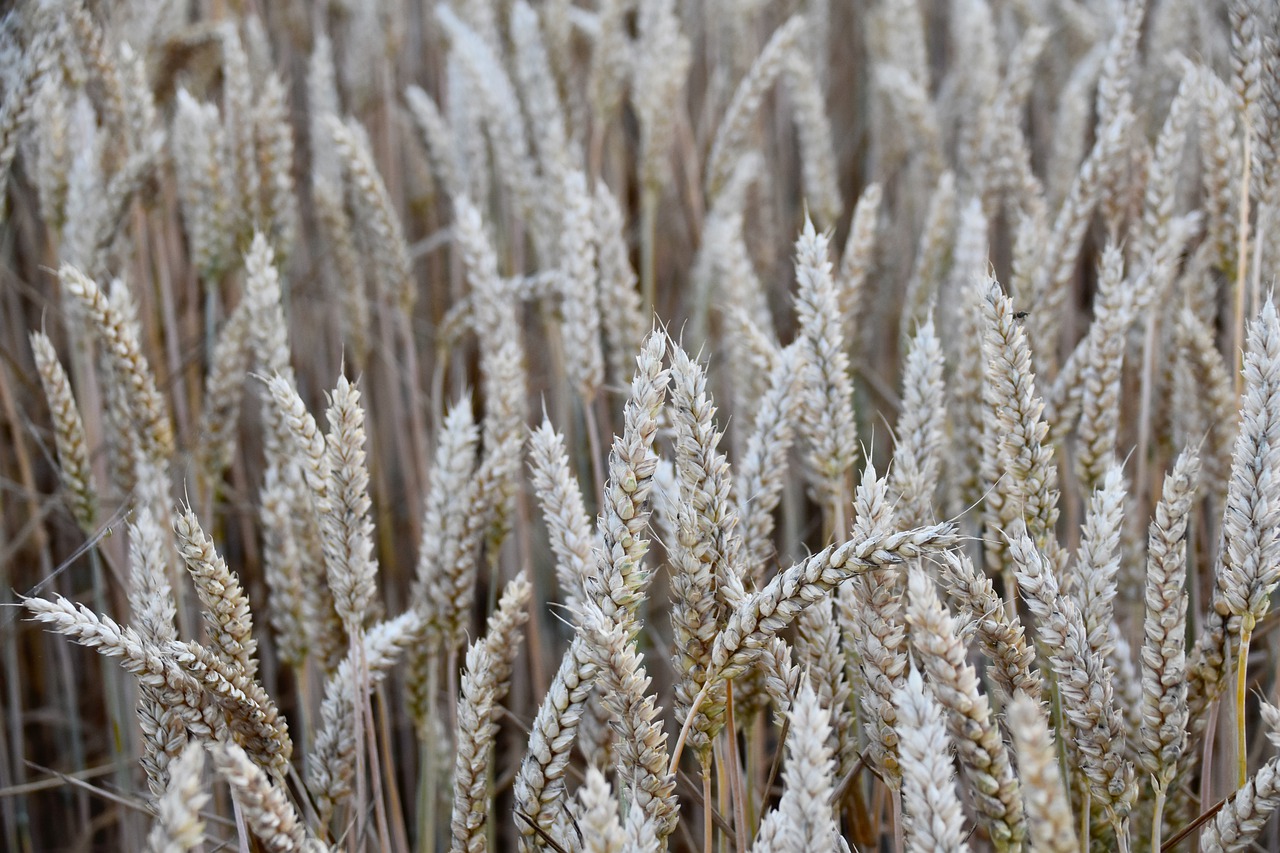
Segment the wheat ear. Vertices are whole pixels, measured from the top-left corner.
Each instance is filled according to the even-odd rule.
[[[586,638],[586,648],[599,672],[602,689],[601,700],[611,722],[619,731],[616,760],[619,778],[626,780],[629,797],[652,825],[658,840],[665,839],[676,827],[680,805],[675,796],[675,773],[667,768],[667,738],[654,698],[646,694],[650,681],[638,653],[629,622],[618,622],[605,615],[595,603],[588,603],[581,615],[579,632]]]
[[[786,747],[787,757],[783,774],[784,792],[778,807],[764,818],[752,851],[817,850],[832,849],[833,840],[839,835],[835,820],[832,801],[835,787],[834,766],[830,747],[831,735],[830,713],[810,684],[803,677],[788,714],[789,730]]]
[[[951,739],[948,735],[942,707],[927,689],[918,670],[912,669],[895,692],[906,838],[913,848],[961,853],[969,850],[964,829],[964,818],[956,788],[955,768],[951,758]]]
[[[908,577],[908,601],[906,619],[911,628],[911,642],[919,655],[939,704],[947,708],[951,734],[957,750],[962,775],[972,790],[980,820],[987,826],[997,850],[1017,850],[1023,845],[1027,830],[1020,788],[986,696],[980,693],[976,671],[967,661],[967,651],[958,636],[954,619],[939,601],[934,583],[921,567],[910,567]]]
[[[582,599],[584,580],[590,568],[594,537],[584,505],[581,489],[569,464],[562,435],[554,429],[549,421],[545,420],[530,436],[529,450],[532,481],[547,524],[549,543],[556,558],[556,576],[566,608],[575,613]]]
[[[228,568],[224,559],[219,555],[190,507],[185,507],[174,524],[180,554],[195,584],[197,592],[205,609],[205,617],[212,634],[214,648],[225,661],[238,667],[251,679],[257,669],[256,651],[258,645],[252,636],[252,617],[248,598],[241,585],[238,576]]]
[[[1140,760],[1143,769],[1152,775],[1156,797],[1152,827],[1153,848],[1159,848],[1164,800],[1187,743],[1188,704],[1185,641],[1188,597],[1184,589],[1187,575],[1186,533],[1200,469],[1199,455],[1195,449],[1184,450],[1165,479],[1162,495],[1149,528],[1143,650],[1141,654],[1143,697]]]
[[[854,539],[838,546],[833,545],[780,573],[760,591],[748,594],[729,616],[711,651],[707,681],[691,707],[690,719],[719,680],[730,680],[747,671],[771,642],[806,607],[828,594],[846,580],[862,573],[901,564],[907,560],[953,547],[959,539],[952,524],[940,524],[871,538]],[[688,729],[687,723],[673,749],[672,767],[679,761]]]
[[[176,606],[169,581],[170,552],[165,536],[150,507],[144,502],[138,509],[136,519],[129,527],[129,550],[130,572],[129,597],[131,615],[141,637],[158,645],[178,639],[175,623]],[[152,686],[139,685],[138,715],[144,738],[142,763],[152,795],[161,798],[169,784],[169,767],[187,742],[187,729],[180,709],[172,706],[161,691]]]
[[[205,755],[205,746],[193,740],[185,746],[181,753],[169,766],[170,775],[168,784],[156,803],[156,820],[147,838],[148,853],[184,853],[202,844],[206,822],[199,816],[201,811],[210,798],[203,785],[202,777]]]
[[[597,767],[588,766],[583,783],[577,794],[578,801],[575,810],[575,820],[581,837],[583,853],[622,853],[626,839],[619,819],[618,804],[608,780]]]
[[[1023,532],[1015,531],[1008,545],[1023,597],[1036,617],[1042,642],[1053,651],[1049,658],[1057,678],[1063,712],[1073,744],[1093,798],[1106,809],[1116,831],[1117,842],[1127,849],[1127,818],[1137,794],[1133,766],[1124,754],[1125,731],[1122,717],[1114,702],[1111,668],[1089,644],[1084,618],[1073,599],[1059,594],[1057,580],[1048,562]]]
[[[1255,848],[1255,841],[1280,803],[1280,755],[1269,760],[1232,795],[1200,834],[1200,849],[1206,853],[1244,853]]]
[[[241,747],[231,742],[214,742],[208,746],[217,772],[228,782],[233,797],[242,809],[247,823],[268,853],[319,853],[329,848],[311,835],[285,793],[252,761]]]
[[[1047,853],[1074,853],[1080,849],[1073,823],[1071,807],[1060,771],[1054,737],[1045,709],[1037,698],[1038,690],[1034,693],[1017,692],[1008,708],[1008,726],[1015,746],[1020,782],[1023,792],[1028,823],[1028,842],[1032,850]]]
[[[992,580],[977,570],[972,560],[962,552],[945,552],[939,563],[939,578],[951,598],[971,620],[979,645],[991,661],[986,673],[1011,697],[1019,690],[1035,696],[1040,688],[1040,675],[1035,669],[1035,652],[1027,643],[1023,626],[1016,610],[1007,606],[1005,601],[996,594]]]
[[[1277,475],[1280,470],[1280,323],[1273,301],[1268,297],[1256,321],[1250,326],[1244,364],[1245,395],[1242,404],[1241,428],[1235,446],[1223,522],[1225,546],[1217,582],[1221,600],[1215,595],[1215,605],[1225,604],[1229,635],[1237,640],[1237,682],[1236,695],[1238,726],[1239,786],[1247,779],[1244,705],[1247,652],[1254,627],[1270,608],[1270,596],[1280,579],[1280,486]]]
[[[483,853],[487,846],[486,825],[491,796],[488,790],[491,754],[498,730],[497,722],[498,706],[508,691],[512,667],[521,645],[521,629],[527,619],[532,588],[526,575],[521,573],[507,585],[495,611],[489,619],[485,637],[475,642],[468,651],[458,703],[457,750],[453,783],[455,790],[451,823],[454,852]]]
[[[148,457],[156,461],[169,459],[174,449],[174,436],[166,405],[157,387],[156,379],[142,350],[137,327],[114,306],[95,282],[70,265],[63,265],[58,274],[67,292],[76,299],[88,316],[95,334],[108,351],[125,385],[126,398],[132,415],[141,425],[141,447]]]
[[[43,332],[32,332],[30,338],[38,374],[52,418],[61,478],[66,490],[73,515],[83,530],[90,531],[94,527],[97,511],[96,490],[89,457],[89,450],[83,422],[67,375],[58,358],[52,342]]]
[[[843,527],[838,518],[846,492],[845,484],[847,473],[857,460],[858,450],[849,365],[840,315],[840,307],[829,258],[827,235],[817,233],[811,220],[806,219],[804,228],[796,243],[797,311],[803,345],[804,370],[802,382],[800,428],[809,448],[807,456],[819,502],[825,511],[835,516],[831,528],[839,536]]]
[[[356,767],[357,737],[356,717],[365,698],[386,676],[387,672],[399,659],[405,649],[422,638],[424,624],[420,613],[411,610],[393,619],[377,624],[364,632],[363,647],[350,652],[325,683],[325,695],[321,707],[319,728],[307,757],[306,785],[315,800],[322,824],[327,824],[335,808],[350,798]],[[365,676],[360,683],[363,687],[358,686],[357,673]]]
[[[662,363],[667,341],[665,332],[655,331],[649,335],[637,359],[630,396],[624,408],[624,433],[614,440],[599,527],[601,544],[593,554],[595,574],[584,578],[585,599],[600,608],[611,623],[630,624],[650,578],[642,563],[649,545],[643,534],[649,520],[648,502],[658,461],[653,448],[668,377]],[[564,799],[564,776],[583,710],[598,671],[587,642],[579,635],[570,645],[535,718],[529,740],[529,746],[514,785],[521,850],[532,849],[539,832],[549,833],[554,825],[556,811]]]

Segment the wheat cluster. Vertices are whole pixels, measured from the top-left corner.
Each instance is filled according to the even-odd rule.
[[[1272,0],[438,0],[313,3],[21,0],[0,18],[0,845],[5,850],[570,852],[1280,850],[1280,615],[1269,606],[1280,579],[1280,239],[1280,7]]]

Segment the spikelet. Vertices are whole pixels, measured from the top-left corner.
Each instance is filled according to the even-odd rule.
[[[68,91],[52,76],[47,76],[35,91],[36,136],[38,152],[35,180],[39,196],[41,218],[55,232],[60,231],[65,221],[69,170],[71,162]]]
[[[463,21],[447,4],[436,5],[436,17],[449,38],[452,56],[456,57],[474,89],[474,95],[482,106],[483,121],[488,125],[496,169],[518,211],[529,221],[533,221],[539,206],[532,180],[536,172],[527,144],[527,134],[518,97],[501,60],[494,52],[497,42],[487,44],[474,27]],[[453,123],[455,133],[459,133],[457,124]]]
[[[1115,651],[1113,633],[1117,630],[1114,620],[1114,603],[1117,592],[1116,580],[1121,560],[1120,545],[1126,489],[1121,469],[1114,463],[1091,496],[1081,535],[1081,543],[1074,569],[1067,583],[1071,585],[1071,595],[1083,617],[1089,648],[1103,660],[1109,660]]]
[[[289,256],[296,238],[299,222],[297,194],[293,176],[295,143],[290,122],[288,98],[284,84],[274,72],[268,75],[253,110],[253,119],[261,197],[262,221],[268,229],[274,244],[282,255]]]
[[[172,131],[175,168],[191,257],[203,280],[215,282],[232,260],[234,187],[231,179],[226,140],[215,104],[198,102],[183,88],[178,88]]]
[[[1027,645],[1024,629],[1015,609],[1007,607],[1005,601],[996,594],[992,580],[978,570],[968,556],[962,552],[948,552],[943,554],[938,566],[939,578],[949,595],[972,621],[972,627],[981,648],[991,661],[986,672],[1010,697],[1019,690],[1035,696],[1040,687],[1040,675],[1035,670],[1035,652]]]
[[[803,16],[795,15],[779,26],[754,61],[747,75],[738,83],[726,112],[717,128],[704,171],[708,195],[714,200],[728,181],[736,159],[747,149],[751,124],[760,108],[765,95],[786,69],[786,58],[797,49],[808,23]]]
[[[359,365],[367,362],[369,348],[370,306],[366,293],[364,268],[356,244],[355,234],[346,210],[340,185],[323,180],[317,171],[313,176],[312,195],[318,229],[322,233],[333,263],[333,272],[339,299],[343,307],[341,319],[344,339],[350,342],[353,358]]]
[[[1115,460],[1121,407],[1120,390],[1126,334],[1133,317],[1129,289],[1123,281],[1123,255],[1119,247],[1109,243],[1102,256],[1094,323],[1097,327],[1096,335],[1092,326],[1088,335],[1084,361],[1080,368],[1081,419],[1078,431],[1077,473],[1083,487],[1092,488],[1098,486]]]
[[[1197,409],[1202,409],[1208,432],[1204,440],[1203,457],[1207,492],[1219,500],[1225,496],[1230,475],[1232,451],[1235,443],[1238,414],[1237,402],[1229,368],[1214,342],[1213,332],[1188,308],[1178,313],[1174,329],[1174,340],[1180,360],[1184,360],[1188,379],[1197,392],[1192,401]],[[1206,430],[1198,428],[1196,432],[1184,436],[1185,440],[1198,441]]]
[[[644,188],[654,191],[665,183],[670,170],[666,156],[675,131],[675,111],[672,106],[676,103],[692,58],[690,40],[681,32],[680,21],[673,0],[652,0],[641,5],[637,19],[638,35],[635,60],[632,66],[632,103],[639,119],[641,159],[640,180]]]
[[[618,814],[618,805],[608,780],[598,768],[589,766],[582,787],[578,790],[574,813],[576,824],[580,833],[584,853],[623,853],[625,838]]]
[[[564,655],[531,727],[527,751],[513,785],[514,813],[521,851],[532,851],[541,846],[541,834],[553,834],[556,815],[565,800],[565,776],[586,702],[594,686],[598,670],[584,638],[576,637]]]
[[[273,625],[280,635],[289,659],[300,665],[308,650],[316,653],[326,671],[336,665],[347,644],[345,629],[335,607],[327,576],[323,538],[324,520],[330,510],[329,489],[330,465],[324,436],[288,378],[289,374],[276,374],[267,381],[275,411],[279,460],[269,463],[264,479],[262,505],[266,532],[266,578],[273,594]]]
[[[942,302],[942,310],[952,309],[958,316],[955,325],[955,334],[944,334],[943,343],[949,357],[955,361],[956,368],[948,383],[948,409],[953,427],[951,457],[955,463],[948,468],[954,473],[947,498],[947,512],[958,513],[972,505],[985,494],[981,465],[985,446],[983,441],[987,411],[983,399],[985,364],[982,347],[986,330],[983,312],[986,289],[988,222],[982,211],[980,200],[972,197],[962,211],[957,228],[956,243],[953,249],[953,275],[947,292],[957,292],[954,302]]]
[[[234,210],[233,233],[240,235],[248,234],[261,219],[260,181],[253,121],[253,83],[248,59],[234,24],[228,22],[219,28],[222,53],[224,125],[229,156],[229,177],[234,183],[238,205]]]
[[[935,303],[940,286],[944,284],[959,211],[954,174],[948,170],[941,175],[930,200],[919,242],[915,264],[904,295],[900,326],[900,338],[907,339],[919,324],[925,321],[931,305]]]
[[[781,499],[787,467],[787,457],[794,440],[795,424],[791,414],[801,387],[799,379],[801,358],[799,346],[793,345],[780,351],[776,364],[769,373],[767,390],[756,402],[755,422],[746,446],[745,456],[738,462],[734,483],[744,554],[747,560],[747,573],[758,586],[764,581],[766,564],[773,556],[774,511]]]
[[[436,103],[427,92],[415,85],[409,85],[405,91],[405,100],[412,118],[426,149],[434,177],[447,197],[457,197],[462,191],[458,174],[459,168],[455,151],[455,143],[451,129]]]
[[[707,658],[725,608],[737,602],[744,594],[738,559],[742,541],[734,529],[738,519],[730,495],[731,484],[726,460],[718,450],[719,434],[714,424],[715,409],[705,389],[706,373],[678,344],[672,344],[671,391],[672,415],[676,430],[676,535],[668,546],[671,557],[672,630],[676,650],[672,662],[679,677],[675,689],[676,722],[683,725],[689,709],[705,678]],[[694,723],[690,742],[704,771],[709,767],[711,740],[721,727],[722,704],[718,696],[706,703]]]
[[[543,175],[554,181],[567,172],[571,154],[576,153],[569,150],[564,113],[537,13],[526,1],[518,0],[510,10],[510,32],[515,55],[514,70],[531,128],[530,134]]]
[[[266,693],[241,673],[228,669],[213,653],[196,643],[169,642],[161,645],[144,639],[134,630],[97,615],[82,605],[78,606],[59,596],[53,599],[30,598],[23,600],[33,619],[51,626],[51,630],[65,635],[107,657],[119,658],[122,668],[138,677],[140,685],[157,688],[160,701],[175,709],[192,735],[211,740],[230,730],[259,764],[282,776],[292,750],[286,727]]]
[[[876,89],[888,104],[893,125],[900,123],[911,129],[905,140],[896,138],[887,156],[897,159],[918,155],[930,176],[939,173],[943,168],[941,131],[938,125],[937,113],[923,85],[905,69],[893,64],[883,63],[875,67],[874,81]]]
[[[856,655],[865,687],[858,691],[866,716],[864,727],[868,741],[866,754],[888,784],[897,786],[900,775],[897,763],[897,733],[894,695],[907,671],[907,634],[903,611],[903,572],[895,568],[869,572],[840,587],[836,594],[841,624],[847,647]],[[874,466],[867,464],[855,494],[856,517],[853,533],[855,539],[872,539],[889,535],[895,528],[896,522],[886,479],[877,477]]]
[[[176,607],[168,574],[170,561],[164,535],[149,506],[144,502],[138,509],[136,521],[129,526],[129,556],[130,568],[129,601],[131,614],[141,637],[156,644],[163,644],[178,639],[175,624]],[[170,783],[170,767],[187,742],[187,731],[180,710],[165,701],[166,697],[153,686],[140,685],[137,711],[143,734],[143,755],[141,761],[151,793],[159,806]]]
[[[214,345],[205,391],[205,400],[201,423],[201,470],[208,483],[217,483],[234,458],[244,385],[252,356],[251,342],[252,320],[249,300],[243,298],[225,322]]]
[[[875,251],[883,192],[880,184],[871,184],[864,188],[855,206],[852,220],[835,277],[843,319],[843,327],[851,345],[849,349],[855,353],[859,352],[861,316],[865,308],[865,294],[867,281],[875,260]]]
[[[1236,109],[1232,93],[1227,85],[1210,68],[1196,67],[1201,108],[1198,114],[1202,166],[1203,204],[1207,240],[1215,250],[1213,260],[1228,279],[1234,278],[1237,262],[1239,193],[1238,176],[1243,172],[1239,133],[1236,129]]]
[[[1280,757],[1273,757],[1256,772],[1225,804],[1205,827],[1200,836],[1200,849],[1206,853],[1243,853],[1255,847],[1254,842],[1280,804]]]
[[[560,246],[560,291],[567,378],[586,405],[593,402],[604,380],[604,364],[601,343],[601,294],[597,267],[593,201],[587,186],[586,176],[581,171],[570,171],[565,176],[557,194],[563,203]]]
[[[1135,237],[1134,256],[1139,259],[1149,258],[1168,238],[1168,229],[1174,215],[1177,181],[1181,169],[1187,137],[1187,131],[1196,97],[1194,68],[1184,68],[1181,80],[1157,139],[1150,171],[1150,178],[1144,195],[1141,225]]]
[[[610,455],[610,472],[598,525],[601,543],[593,553],[594,574],[584,578],[585,602],[601,610],[607,625],[632,626],[635,610],[646,592],[649,576],[642,563],[649,544],[642,534],[649,521],[648,501],[658,460],[652,449],[668,377],[661,364],[666,346],[666,334],[657,330],[649,335],[636,361],[637,367],[624,413],[624,435],[616,437]],[[556,814],[565,798],[564,777],[582,713],[599,669],[588,642],[579,634],[567,650],[531,727],[528,750],[513,785],[521,850],[533,849],[540,834],[553,832]]]
[[[840,545],[832,545],[781,572],[758,592],[748,594],[729,616],[711,651],[711,670],[717,678],[731,679],[745,671],[771,641],[807,606],[858,574],[902,564],[906,560],[952,547],[957,541],[954,526],[945,523],[868,538],[856,538]]]
[[[638,351],[651,325],[645,315],[635,273],[630,262],[626,238],[626,222],[617,200],[604,183],[599,181],[595,189],[594,210],[596,251],[599,267],[600,313],[607,349],[606,355],[609,377],[612,382],[621,384],[628,380],[631,368],[630,361],[633,353]]]
[[[815,603],[800,613],[797,621],[795,649],[800,668],[808,672],[809,680],[831,718],[831,733],[829,746],[836,759],[835,778],[842,779],[852,770],[857,761],[855,718],[849,703],[851,688],[846,673],[846,657],[840,645],[841,629],[832,600],[828,597]],[[768,656],[761,656],[762,665],[768,660]]]
[[[43,66],[52,61],[57,54],[56,50],[51,49],[52,34],[38,34],[24,51],[15,47],[21,54],[17,59],[17,66],[6,90],[5,102],[0,114],[0,186],[7,186],[10,168],[17,152],[20,136],[31,119],[32,109],[36,104],[35,93],[47,70]],[[0,221],[5,221],[8,206],[0,206]]]
[[[628,798],[653,826],[657,839],[665,839],[676,827],[679,806],[675,794],[675,774],[668,772],[667,739],[654,697],[645,694],[650,684],[627,622],[615,622],[593,603],[588,603],[581,615],[579,630],[586,639],[586,648],[600,674],[602,704],[619,734],[616,751],[616,765],[619,778],[626,780]]]
[[[601,544],[594,554],[596,571],[588,577],[585,585],[588,596],[600,604],[606,616],[615,621],[626,621],[642,598],[651,574],[642,564],[649,542],[642,536],[649,518],[647,502],[658,460],[652,448],[658,425],[657,419],[664,400],[668,374],[661,364],[666,348],[665,333],[655,331],[649,335],[640,353],[629,399],[624,409],[624,432],[615,438],[609,460],[609,472],[599,524]]]
[[[1107,170],[1113,167],[1118,158],[1126,153],[1134,118],[1130,109],[1120,111],[1099,130],[1093,146],[1077,174],[1053,224],[1052,232],[1034,280],[1031,298],[1037,306],[1032,316],[1033,338],[1041,358],[1052,365],[1060,320],[1085,231],[1101,198]]]
[[[813,216],[826,228],[833,227],[843,211],[843,201],[840,195],[833,136],[818,72],[810,58],[804,51],[792,48],[785,57],[787,86],[794,105],[796,126],[800,144],[803,192]]]
[[[444,650],[457,648],[469,622],[468,602],[475,559],[475,540],[468,523],[475,491],[471,478],[475,475],[478,434],[469,403],[465,397],[448,412],[435,454],[422,522],[422,539],[419,546],[414,602],[427,616],[432,642]],[[418,649],[413,652],[415,675],[411,689],[424,688],[417,677],[423,655],[429,655],[432,650]],[[425,714],[428,706],[422,703],[417,713]]]
[[[1045,441],[1048,427],[1042,417],[1043,405],[1036,392],[1030,349],[1024,331],[1015,316],[1012,303],[994,280],[988,279],[983,307],[986,326],[983,343],[986,366],[982,400],[991,416],[984,427],[982,469],[989,490],[983,516],[988,530],[987,569],[998,573],[1004,565],[1000,532],[1011,529],[1022,518],[1033,540],[1041,550],[1057,546],[1053,538],[1058,512],[1057,472],[1051,447]]]

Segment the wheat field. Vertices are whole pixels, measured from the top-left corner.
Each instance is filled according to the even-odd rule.
[[[1280,851],[1280,615],[1269,606],[1280,577],[1280,320],[1272,296],[1280,255],[1280,7],[1272,0],[277,0],[18,0],[0,22],[0,848],[15,851],[559,851],[563,853],[915,851]]]

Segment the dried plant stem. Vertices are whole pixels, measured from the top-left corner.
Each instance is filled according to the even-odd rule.
[[[657,313],[656,294],[655,247],[657,210],[659,201],[658,188],[647,184],[642,191],[641,226],[641,292],[645,309],[650,313]]]
[[[737,853],[746,853],[746,839],[749,827],[746,816],[746,787],[744,783],[742,767],[738,754],[737,733],[734,716],[733,683],[731,679],[726,685],[726,723],[725,732],[727,737],[730,780],[734,805],[734,818],[735,840]]]
[[[1239,644],[1236,666],[1235,708],[1237,743],[1236,757],[1237,765],[1237,788],[1243,788],[1248,779],[1247,759],[1248,755],[1248,747],[1246,735],[1247,664],[1249,647],[1255,624],[1255,618],[1251,612],[1246,612],[1241,617]]]
[[[1236,272],[1233,335],[1233,364],[1236,398],[1241,399],[1243,392],[1244,374],[1242,369],[1245,349],[1244,319],[1246,311],[1247,258],[1249,234],[1252,140],[1251,124],[1246,113],[1243,122],[1243,159],[1238,229],[1237,233],[1238,243],[1235,267]]]

